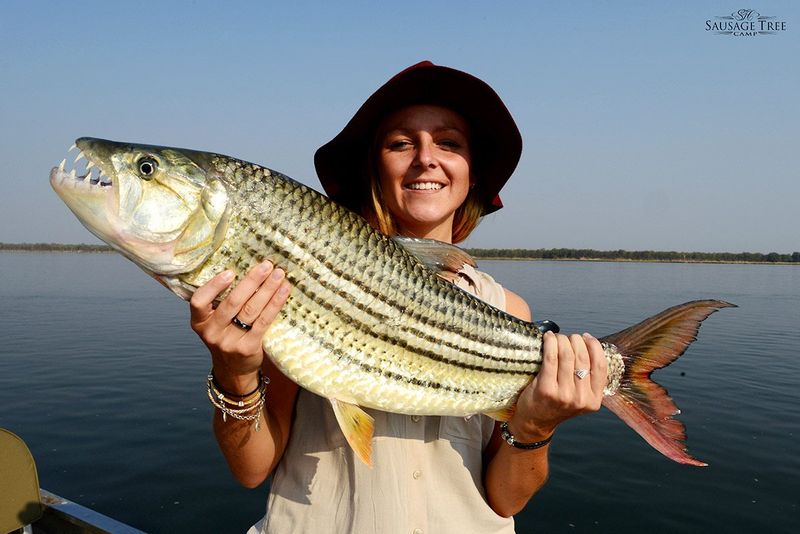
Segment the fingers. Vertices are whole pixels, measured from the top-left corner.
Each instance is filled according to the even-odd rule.
[[[588,410],[597,410],[602,399],[602,393],[606,383],[607,364],[604,351],[599,341],[589,334],[565,336],[545,333],[542,344],[542,355],[543,361],[541,369],[535,380],[542,393],[557,399],[565,409],[573,410],[579,413]],[[578,377],[576,370],[585,370],[589,373],[582,378]]]
[[[280,269],[275,269],[270,263],[267,267],[267,272],[264,279],[238,311],[236,315],[241,321],[252,325],[259,316],[268,302],[271,298],[284,278],[284,272]]]
[[[217,275],[204,285],[197,289],[190,300],[190,304],[191,322],[193,327],[200,323],[204,322],[213,313],[213,301],[232,283],[235,274],[229,270],[227,270]]]
[[[558,362],[558,341],[554,333],[548,331],[544,334],[542,342],[542,366],[537,378],[541,382],[557,382]]]
[[[551,332],[546,332],[543,337],[541,350],[542,358],[541,366],[538,373],[529,385],[523,392],[523,396],[527,395],[527,398],[552,398],[556,396],[558,389],[557,377],[558,367],[558,344],[556,336]]]
[[[563,335],[557,335],[558,345],[558,380],[559,388],[565,388],[568,390],[574,384],[575,358],[574,351],[570,339]]]
[[[600,401],[602,401],[603,392],[607,384],[607,361],[604,350],[600,342],[592,336],[584,334],[586,340],[588,352],[590,359],[590,368],[591,388],[594,393],[599,396]]]
[[[259,288],[273,270],[273,266],[271,262],[265,260],[249,270],[245,276],[227,296],[218,307],[214,313],[212,319],[219,327],[227,326]],[[244,318],[240,318],[241,321],[247,322]]]
[[[585,338],[576,334],[572,334],[569,339],[575,356],[575,370],[583,370],[590,371],[590,359]],[[577,380],[588,383],[589,381],[580,378],[576,375],[574,375]]]
[[[260,343],[264,333],[285,303],[288,298],[291,284],[285,279],[285,272],[281,269],[275,269],[239,313],[239,319],[253,326],[247,333],[245,338],[253,338],[254,342]]]
[[[291,289],[289,282],[285,280],[282,280],[272,296],[269,300],[261,313],[254,323],[253,328],[249,334],[254,334],[258,335],[260,340],[267,327],[272,323],[287,300]]]
[[[556,335],[548,331],[543,337],[542,348],[542,354],[543,362],[541,370],[537,378],[539,382],[551,383],[559,388],[571,389],[576,377],[574,373],[576,368],[589,368],[589,360],[588,353],[581,339],[579,344],[574,338],[580,340],[580,336],[573,336],[569,338],[563,335]],[[576,354],[580,354],[580,361],[576,363]]]

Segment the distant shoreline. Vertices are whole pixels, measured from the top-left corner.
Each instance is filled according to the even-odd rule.
[[[486,259],[578,261],[638,262],[659,263],[699,263],[722,264],[779,264],[800,265],[800,252],[794,252],[790,254],[780,254],[776,252],[771,252],[767,254],[747,252],[732,253],[728,252],[690,252],[645,250],[641,251],[614,250],[608,251],[589,249],[573,249],[560,248],[554,249],[465,249],[476,258]]]
[[[99,253],[114,252],[114,249],[107,245],[73,244],[45,243],[0,243],[0,252],[6,251],[23,252],[68,252]]]
[[[523,261],[581,261],[604,262],[681,263],[734,264],[765,264],[800,265],[800,253],[782,254],[773,252],[768,254],[743,252],[739,253],[728,253],[656,251],[627,251],[623,250],[603,251],[588,249],[485,249],[471,248],[465,250],[477,259],[488,260]],[[27,252],[63,252],[100,253],[115,252],[110,246],[101,244],[17,243],[0,243],[0,251]]]
[[[508,261],[530,261],[534,262],[543,261],[562,262],[625,263],[655,263],[688,264],[719,264],[742,265],[796,265],[800,266],[799,262],[783,261],[738,261],[716,260],[691,260],[661,259],[637,259],[615,258],[547,258],[525,257],[506,257],[486,256],[472,255],[477,260]]]

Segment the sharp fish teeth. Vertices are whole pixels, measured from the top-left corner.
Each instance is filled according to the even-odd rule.
[[[94,163],[92,161],[88,160],[87,159],[86,168],[87,172],[94,167]]]
[[[68,152],[72,151],[72,150],[77,148],[76,144],[73,143],[68,150]]]
[[[84,157],[84,154],[81,152],[79,152],[79,153],[76,157],[74,161],[74,163],[77,163],[80,159]]]
[[[63,173],[64,171],[64,170],[66,159],[62,159],[61,163],[59,165],[59,171]]]
[[[72,169],[69,174],[69,176],[73,178],[73,179],[77,179],[77,177],[75,169]]]

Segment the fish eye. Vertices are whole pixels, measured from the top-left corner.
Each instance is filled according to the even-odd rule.
[[[155,172],[158,166],[158,164],[153,158],[149,157],[143,157],[137,162],[137,166],[139,173],[144,179],[149,180]]]

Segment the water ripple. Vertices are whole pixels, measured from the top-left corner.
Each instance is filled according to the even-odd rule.
[[[665,459],[608,411],[567,422],[559,428],[552,447],[550,481],[517,518],[517,532],[670,532],[763,531],[767,517],[771,532],[791,532],[796,526],[800,473],[796,442],[800,425],[800,358],[796,357],[800,339],[800,268],[767,266],[522,262],[482,262],[482,267],[531,302],[535,317],[554,319],[566,331],[589,331],[600,335],[616,331],[677,303],[698,298],[722,298],[740,306],[714,314],[701,328],[699,339],[678,362],[653,374],[682,408],[680,419],[688,426],[688,450],[711,465],[704,469],[680,466]],[[105,254],[0,254],[0,266],[7,282],[0,288],[4,305],[0,310],[0,424],[22,435],[35,453],[43,486],[151,532],[187,531],[242,532],[264,512],[265,492],[240,489],[228,472],[210,431],[211,410],[205,397],[204,380],[210,359],[188,326],[188,307],[118,256]]]

